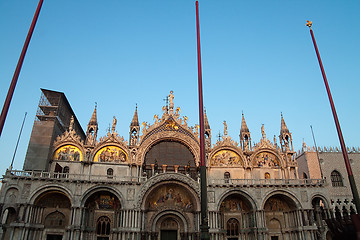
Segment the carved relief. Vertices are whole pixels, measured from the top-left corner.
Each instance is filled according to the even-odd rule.
[[[53,157],[54,160],[58,160],[77,161],[82,161],[83,159],[83,155],[79,148],[75,146],[71,145],[65,145],[56,150]]]

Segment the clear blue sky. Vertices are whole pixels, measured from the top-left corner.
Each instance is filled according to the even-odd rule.
[[[229,135],[238,142],[242,110],[255,143],[261,139],[261,124],[265,124],[265,131],[270,140],[279,135],[281,111],[292,134],[295,150],[300,150],[303,138],[308,145],[314,145],[309,125],[313,126],[318,146],[340,146],[323,82],[310,36],[309,29],[305,26],[306,20],[313,20],[313,28],[336,105],[346,144],[358,147],[360,115],[359,108],[360,5],[360,1],[234,1],[200,0],[200,14],[204,101],[212,131],[214,144],[219,131],[223,132],[223,120],[227,121]],[[188,116],[191,126],[198,122],[197,73],[195,11],[195,0],[137,0],[131,1],[109,0],[105,1],[81,0],[71,0],[53,1],[45,0],[19,79],[0,141],[0,172],[4,173],[11,161],[24,113],[28,114],[15,161],[15,168],[22,168],[40,95],[40,88],[64,92],[85,131],[94,107],[94,102],[98,103],[99,136],[104,136],[113,116],[118,118],[117,132],[128,140],[129,125],[137,102],[140,122],[146,121],[152,123],[154,114],[160,114],[166,97],[172,89],[175,95],[174,104],[182,108],[182,115]],[[38,2],[37,0],[0,0],[0,102],[2,107],[27,33]]]

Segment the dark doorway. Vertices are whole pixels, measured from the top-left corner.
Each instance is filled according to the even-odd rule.
[[[271,240],[279,240],[279,237],[277,236],[271,236]]]
[[[63,236],[61,235],[47,234],[47,236],[46,240],[62,240],[63,238]]]
[[[177,240],[177,230],[161,230],[161,238],[159,239],[164,240]]]
[[[97,240],[109,240],[109,237],[97,237]]]

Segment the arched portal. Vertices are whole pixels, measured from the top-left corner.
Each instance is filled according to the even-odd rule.
[[[298,222],[297,220],[298,216],[296,202],[288,196],[281,194],[275,194],[267,199],[264,206],[266,226],[268,230],[269,239],[274,240],[279,240],[286,239],[290,236],[292,231],[296,232],[298,227]],[[291,231],[289,232],[288,231],[284,232],[283,230],[285,227]]]
[[[199,217],[197,213],[199,205],[196,193],[190,188],[186,184],[175,181],[166,181],[158,184],[151,188],[148,193],[144,197],[144,201],[142,205],[144,209],[145,219],[148,219],[145,224],[144,234],[146,239],[167,240],[171,240],[190,239],[190,236],[195,236],[199,230],[195,220]]]
[[[96,236],[95,240],[111,240],[111,229],[118,227],[118,223],[117,220],[120,213],[121,207],[120,201],[117,196],[113,193],[109,191],[104,190],[100,190],[91,194],[86,200],[84,206],[84,217],[83,219],[86,230],[86,237],[91,237]]]
[[[253,206],[247,197],[241,193],[232,193],[224,198],[220,204],[220,210],[222,222],[221,224],[226,231],[227,239],[231,240],[241,238],[247,239],[252,237],[253,233],[251,229],[256,225],[255,221],[254,212]]]
[[[34,212],[37,216],[33,218],[38,223],[44,225],[44,234],[47,240],[55,240],[62,239],[66,238],[67,232],[66,230],[69,225],[71,225],[71,203],[69,198],[63,192],[52,190],[53,191],[48,191],[42,194],[35,200],[34,205]]]

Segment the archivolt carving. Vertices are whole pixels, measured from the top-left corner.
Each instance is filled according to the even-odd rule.
[[[178,181],[183,183],[187,185],[193,190],[196,192],[198,198],[200,198],[200,187],[198,183],[189,177],[185,175],[177,173],[162,173],[164,174],[159,174],[154,177],[151,178],[145,182],[140,191],[137,198],[138,199],[137,206],[139,208],[141,207],[142,203],[144,200],[145,195],[148,191],[148,190],[154,186],[158,183],[166,181]]]

